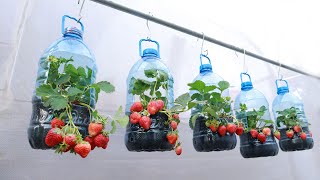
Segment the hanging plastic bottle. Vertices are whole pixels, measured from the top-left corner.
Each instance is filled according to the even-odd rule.
[[[97,70],[94,56],[93,55],[83,40],[83,36],[84,28],[83,24],[75,18],[67,15],[62,16],[62,31],[63,37],[54,42],[44,53],[41,57],[39,61],[39,67],[36,82],[36,88],[46,82],[48,78],[50,64],[47,59],[51,56],[68,59],[73,58],[73,62],[68,62],[72,64],[76,67],[80,66],[85,68],[87,67],[91,69],[92,71],[90,79],[92,84],[95,82],[96,72]],[[51,109],[44,106],[40,98],[35,95],[35,92],[32,99],[33,109],[30,124],[28,130],[28,134],[29,142],[32,148],[37,149],[48,149],[49,147],[45,144],[44,140],[48,131],[51,129],[50,123],[53,117],[53,112]],[[72,114],[75,125],[79,127],[79,130],[83,137],[87,134],[87,128],[90,121],[88,109],[82,106],[73,105],[73,110]],[[73,20],[80,24],[81,30],[75,27],[69,27],[65,28],[65,19],[67,18]],[[90,94],[86,101],[93,107],[95,104],[95,92],[90,90]]]
[[[278,94],[275,98],[273,102],[273,106],[272,107],[274,116],[276,123],[276,127],[278,131],[275,135],[279,140],[279,145],[282,151],[296,151],[303,150],[312,149],[314,144],[312,136],[308,126],[309,124],[307,119],[305,115],[303,102],[299,98],[293,94],[289,92],[288,81],[280,79],[282,80],[276,80],[277,94]],[[279,87],[279,82],[285,82],[284,86]]]
[[[131,69],[127,78],[127,90],[126,114],[130,116],[130,122],[127,126],[125,137],[125,142],[126,146],[129,151],[166,151],[173,150],[174,144],[169,143],[166,137],[169,131],[169,125],[165,123],[168,119],[167,115],[158,111],[166,107],[171,108],[174,102],[173,87],[173,79],[166,65],[160,59],[159,43],[156,41],[148,39],[141,39],[139,42],[139,51],[141,59],[137,61]],[[157,47],[157,49],[149,48],[142,50],[142,42],[147,42],[154,43]],[[153,103],[154,100],[160,103]]]
[[[228,132],[224,130],[220,130],[222,125],[227,129],[229,123],[233,123],[232,111],[230,110],[231,105],[231,101],[226,103],[226,106],[222,107],[215,106],[222,102],[213,103],[209,105],[198,105],[191,109],[191,117],[189,123],[190,126],[193,130],[193,145],[196,150],[200,152],[217,151],[221,151],[234,149],[236,145],[237,141],[234,131],[232,132]],[[200,54],[200,72],[193,81],[193,83],[203,83],[203,85],[198,85],[199,89],[202,86],[204,90],[207,87],[214,86],[219,87],[219,82],[225,82],[220,76],[212,71],[212,67],[210,58],[204,54]],[[200,94],[202,95],[195,99],[198,101],[204,101],[202,100],[210,101],[214,98],[223,97],[229,97],[229,90],[227,89],[219,92],[218,88],[209,91],[207,95],[203,94],[202,89],[195,90],[191,90],[189,94],[191,97],[196,94]],[[217,111],[225,113],[223,118],[221,114],[217,114],[217,117],[214,117],[208,113],[206,115],[203,111],[205,106],[211,108],[221,108]],[[209,63],[205,64],[203,63],[203,58],[207,59]],[[212,92],[216,92],[215,97],[208,95]],[[228,109],[230,112],[224,112],[224,108]],[[234,130],[235,130],[235,124],[232,124]]]
[[[269,110],[269,105],[264,95],[259,91],[253,87],[250,75],[246,73],[240,73],[241,83],[241,92],[237,96],[235,100],[234,107],[236,114],[236,118],[242,121],[244,128],[245,126],[246,133],[243,133],[240,137],[240,149],[241,155],[245,158],[264,157],[277,155],[279,150],[278,146],[273,135],[273,121],[271,121]],[[250,80],[243,82],[243,75],[247,76]]]

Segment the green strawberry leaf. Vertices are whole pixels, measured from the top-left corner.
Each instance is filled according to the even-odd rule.
[[[56,84],[59,85],[66,83],[70,81],[71,77],[69,74],[63,74],[57,79]]]
[[[218,83],[219,89],[220,87],[221,92],[229,88],[230,86],[229,82],[225,81],[221,81]]]
[[[180,95],[175,101],[175,103],[180,105],[184,107],[185,107],[187,106],[189,101],[191,101],[191,97],[190,97],[189,93],[187,93]]]
[[[106,93],[110,93],[115,91],[115,87],[109,82],[105,81],[100,81],[102,82],[99,82],[96,84],[100,89]]]
[[[83,93],[84,92],[79,89],[74,87],[70,87],[68,90],[68,95],[71,96],[75,96],[75,95]]]
[[[187,85],[191,87],[190,88],[189,90],[195,90],[199,92],[199,93],[203,93],[204,92],[205,84],[205,83],[199,80],[194,81],[196,82],[190,83]]]

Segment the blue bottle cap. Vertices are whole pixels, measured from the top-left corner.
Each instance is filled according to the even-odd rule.
[[[71,36],[75,37],[82,38],[83,33],[84,32],[75,27],[68,27],[66,28],[65,29],[63,34],[64,38],[66,36]]]
[[[203,64],[201,65],[200,66],[200,73],[208,72],[212,72],[212,65],[210,64]]]
[[[159,57],[158,51],[156,49],[150,48],[148,48],[144,50],[143,53],[142,57]]]
[[[289,88],[286,86],[281,86],[283,87],[279,87],[278,86],[277,91],[278,96],[280,94],[284,94],[289,92]]]
[[[246,81],[248,82],[242,82],[241,85],[241,90],[248,91],[254,88],[253,87],[253,86],[251,81]]]

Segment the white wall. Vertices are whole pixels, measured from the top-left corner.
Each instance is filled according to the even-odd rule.
[[[302,152],[287,153],[281,152],[275,157],[246,160],[242,158],[239,152],[239,143],[235,150],[228,152],[196,153],[192,146],[192,132],[187,125],[188,113],[183,114],[183,121],[181,133],[184,151],[182,157],[176,157],[173,152],[161,153],[128,153],[123,143],[123,129],[112,137],[107,152],[100,150],[92,152],[85,161],[71,155],[59,156],[50,151],[32,150],[28,143],[26,132],[31,112],[31,96],[34,89],[38,58],[49,45],[61,36],[61,17],[65,14],[76,16],[81,5],[77,5],[77,0],[70,1],[60,0],[53,1],[45,0],[17,0],[1,2],[0,8],[2,15],[0,21],[0,27],[0,98],[4,105],[0,109],[0,137],[8,137],[0,142],[0,164],[1,170],[0,179],[54,179],[45,175],[53,169],[58,169],[64,173],[55,175],[61,178],[71,165],[77,172],[70,177],[87,176],[86,172],[93,172],[96,178],[125,179],[164,179],[161,175],[172,174],[165,179],[193,179],[197,178],[210,179],[276,179],[316,180],[319,174],[317,170],[320,166],[318,162],[319,156],[318,152],[320,131],[318,118],[320,114],[319,95],[320,85],[318,80],[302,76],[298,76],[289,80],[291,91],[299,94],[304,101],[307,115],[311,124],[315,139],[315,146],[313,150]],[[188,7],[189,1],[126,1],[116,1],[145,12],[151,11],[154,16],[165,18],[209,35],[271,58],[283,57],[284,63],[292,63],[319,74],[314,67],[318,65],[319,61],[304,60],[305,64],[300,64],[292,54],[304,53],[308,59],[319,58],[318,53],[309,54],[308,47],[301,44],[315,41],[319,37],[314,29],[297,34],[299,30],[292,28],[295,33],[289,35],[285,28],[291,28],[295,21],[304,23],[304,19],[292,19],[290,14],[294,14],[293,9],[297,9],[302,4],[292,3],[294,8],[284,10],[285,4],[278,3],[276,7],[273,3],[262,4],[251,4],[253,8],[249,11],[247,2],[211,4],[198,2]],[[131,67],[139,58],[138,41],[149,35],[146,25],[146,21],[111,9],[87,0],[84,8],[82,21],[85,26],[84,40],[95,54],[98,67],[98,80],[108,80],[116,86],[116,92],[102,97],[98,105],[98,109],[109,112],[115,111],[117,106],[125,104],[126,84],[127,74]],[[201,40],[177,32],[149,22],[152,38],[160,42],[161,56],[172,72],[175,82],[175,95],[180,95],[188,90],[186,85],[198,74]],[[238,53],[239,58],[232,51],[204,42],[204,49],[209,49],[209,55],[213,64],[214,71],[233,84],[231,94],[234,99],[240,88],[239,74],[242,70],[242,55]],[[276,94],[274,81],[277,76],[277,68],[246,56],[246,61],[255,87],[264,93],[271,104]],[[278,24],[283,25],[282,34],[286,34],[286,38],[279,40],[280,35],[276,29],[280,29]],[[298,74],[283,70],[284,77],[291,77]],[[304,17],[311,16],[314,11],[311,7]],[[283,11],[286,15],[282,20],[276,17]],[[290,42],[292,35],[302,42]],[[251,16],[251,22],[240,22]],[[176,172],[168,172],[172,165]],[[307,35],[316,39],[303,39]],[[297,47],[304,49],[297,52]],[[299,24],[305,27],[310,24]],[[56,167],[58,163],[63,165]],[[274,14],[270,13],[271,8]]]

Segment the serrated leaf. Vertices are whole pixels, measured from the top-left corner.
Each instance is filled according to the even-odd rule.
[[[155,78],[158,74],[157,69],[147,69],[149,70],[145,70],[144,72],[146,76],[146,77],[151,78]]]
[[[175,103],[180,105],[184,107],[185,107],[187,106],[189,101],[191,101],[191,97],[190,97],[189,93],[187,93],[180,95],[175,101]]]
[[[212,86],[205,86],[204,91],[204,93],[207,93],[216,89],[217,87],[214,85],[210,85]]]
[[[46,84],[42,84],[44,85],[40,85],[36,90],[36,95],[38,96],[45,97],[59,94],[55,91],[54,90],[51,86],[52,85]]]
[[[112,121],[111,122],[112,129],[110,130],[110,134],[114,134],[115,133],[117,128],[116,125],[115,121],[114,120]]]
[[[85,78],[86,76],[86,72],[84,68],[82,67],[78,67],[77,70],[78,73],[81,77]]]
[[[123,116],[120,118],[116,120],[119,125],[123,128],[125,128],[127,125],[129,121],[129,117],[125,115],[126,116]]]
[[[216,111],[209,107],[208,107],[204,109],[205,110],[203,111],[208,113],[212,116],[216,117],[217,116],[216,112],[217,113]]]
[[[219,89],[220,87],[221,92],[229,88],[230,85],[229,82],[225,81],[221,81],[218,83]]]
[[[205,83],[199,80],[194,81],[196,82],[190,83],[188,85],[190,88],[190,90],[196,90],[201,93],[205,92],[204,91],[205,85]]]
[[[56,84],[59,85],[66,83],[70,81],[71,77],[69,74],[64,74],[62,75],[57,79]]]
[[[194,93],[191,97],[191,100],[195,100],[193,99],[200,100],[204,100],[200,97],[202,97],[202,95],[198,93]]]
[[[68,90],[68,95],[71,96],[75,96],[75,95],[83,93],[84,92],[79,89],[74,87],[70,87]]]
[[[100,81],[102,82],[98,82],[97,85],[101,90],[107,93],[110,93],[115,91],[115,87],[109,82],[105,81]]]
[[[170,107],[170,111],[178,111],[182,110],[185,106],[178,105],[174,105],[171,109]]]
[[[56,111],[57,110],[65,109],[68,104],[68,100],[62,96],[54,96],[52,97],[51,97],[45,101],[45,105],[49,106],[50,107],[54,110]]]
[[[188,102],[188,109],[190,109],[196,106],[198,104],[193,102]]]
[[[74,66],[75,65],[69,64],[68,63],[65,67],[65,72],[70,75],[73,76],[78,75],[78,71],[77,70]]]

